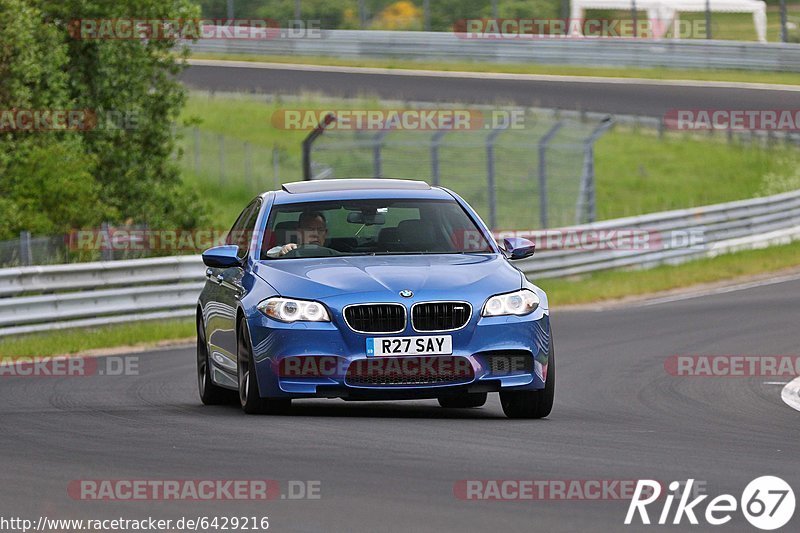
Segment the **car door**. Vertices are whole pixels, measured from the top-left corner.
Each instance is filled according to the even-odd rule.
[[[235,369],[237,348],[236,329],[236,310],[238,302],[244,293],[242,285],[242,279],[245,273],[245,268],[249,268],[247,260],[254,229],[262,203],[260,197],[252,202],[245,212],[240,225],[231,231],[226,242],[238,246],[239,250],[238,256],[243,265],[221,270],[217,277],[220,283],[219,294],[219,302],[227,308],[233,309],[232,313],[225,315],[226,324],[221,338],[222,348],[232,356],[232,361]]]
[[[215,360],[228,371],[235,374],[236,370],[236,315],[237,303],[242,294],[241,280],[244,274],[244,268],[240,266],[225,268],[207,268],[206,273],[208,278],[214,285],[211,299],[214,303],[213,308],[206,312],[209,347]],[[237,255],[245,268],[253,229],[261,206],[260,198],[255,200],[244,209],[233,225],[226,239],[226,244],[236,245],[240,248]],[[222,362],[218,356],[223,357]]]

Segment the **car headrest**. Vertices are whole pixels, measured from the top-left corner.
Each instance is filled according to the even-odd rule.
[[[435,242],[432,225],[429,222],[420,220],[406,220],[398,223],[398,232],[400,243],[404,248],[426,250],[430,248]]]
[[[399,229],[396,227],[387,227],[381,229],[378,235],[378,243],[384,245],[395,244],[399,243]]]
[[[298,226],[298,221],[285,221],[275,224],[274,231],[277,244],[298,243],[299,239]]]

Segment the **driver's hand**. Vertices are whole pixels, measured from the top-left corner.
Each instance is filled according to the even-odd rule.
[[[295,249],[299,246],[298,245],[294,243],[288,243],[281,248],[279,252],[279,256],[282,256]]]

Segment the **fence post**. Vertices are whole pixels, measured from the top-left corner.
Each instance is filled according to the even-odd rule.
[[[21,231],[19,239],[19,252],[20,262],[21,266],[28,266],[33,263],[31,245],[31,233],[28,231]]]
[[[576,224],[582,224],[583,213],[586,215],[585,221],[590,223],[596,221],[596,208],[595,187],[594,180],[595,176],[594,161],[594,145],[597,139],[614,124],[611,117],[606,117],[592,132],[584,141],[584,165],[576,207]]]
[[[558,121],[543,135],[538,144],[538,163],[539,185],[540,215],[541,228],[548,228],[548,201],[547,184],[546,161],[546,150],[549,143],[563,125],[563,121]]]
[[[108,222],[104,221],[101,225],[102,242],[104,243],[101,250],[101,259],[104,261],[113,261],[113,251],[111,247],[111,242],[110,227]]]
[[[280,164],[280,152],[276,143],[273,147],[272,155],[273,173],[273,190],[278,190],[278,186],[280,182],[279,172]]]
[[[199,173],[200,165],[200,130],[196,125],[193,129],[194,149],[194,167],[195,173]]]
[[[382,154],[381,152],[384,139],[390,130],[381,130],[376,133],[373,139],[373,169],[374,177],[378,178],[382,177]]]
[[[218,137],[219,149],[219,177],[220,185],[224,185],[225,177],[225,156],[224,141],[224,137],[221,133]]]
[[[255,189],[252,178],[252,167],[251,146],[249,142],[245,141],[244,144],[244,169],[245,179],[248,185]]]
[[[494,146],[497,137],[506,127],[491,130],[486,139],[487,163],[487,181],[488,193],[489,225],[491,230],[496,229],[497,222],[496,217],[496,198],[495,175]]]
[[[314,142],[324,131],[327,126],[336,120],[334,113],[329,113],[324,118],[320,124],[313,130],[308,135],[303,141],[302,146],[302,156],[303,178],[305,181],[312,180],[311,169],[311,150]]]
[[[450,130],[439,130],[432,136],[431,143],[431,158],[432,184],[436,186],[440,183],[439,147],[443,136]]]

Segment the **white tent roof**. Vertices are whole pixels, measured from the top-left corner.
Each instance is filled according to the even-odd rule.
[[[706,0],[635,0],[637,10],[647,10],[649,19],[671,20],[676,24],[680,12],[704,12],[706,8]],[[710,8],[712,12],[737,12],[752,13],[756,31],[759,41],[766,42],[766,5],[764,1],[758,0],[710,0]],[[576,20],[584,18],[585,9],[605,9],[628,10],[633,6],[631,0],[572,0],[571,19]],[[655,37],[663,37],[662,34]]]

